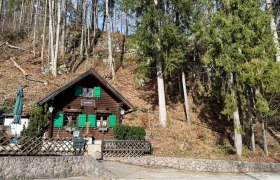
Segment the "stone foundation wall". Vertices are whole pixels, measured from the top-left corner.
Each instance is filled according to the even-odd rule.
[[[180,169],[190,171],[195,171],[216,172],[280,172],[280,163],[264,163],[246,162],[236,161],[214,160],[192,159],[177,158],[161,157],[148,156],[143,157],[131,158],[107,158],[104,160],[116,161],[136,165],[148,166],[163,167]]]
[[[59,178],[68,177],[89,175],[92,177],[99,177],[103,179],[114,179],[113,175],[108,171],[97,161],[91,157],[87,156],[51,156],[45,157],[37,156],[31,157],[33,156],[13,156],[9,157],[0,157],[0,179],[24,179],[47,178]]]

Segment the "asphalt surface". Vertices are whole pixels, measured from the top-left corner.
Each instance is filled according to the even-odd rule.
[[[184,179],[189,180],[193,179],[210,180],[230,180],[234,179],[251,180],[280,180],[280,173],[220,173],[198,172],[192,172],[167,168],[151,168],[138,166],[130,165],[114,162],[109,162],[105,161],[101,163],[118,179]]]
[[[138,166],[119,163],[117,162],[102,161],[101,163],[119,180],[124,180],[143,179],[147,180],[164,179],[172,180],[172,179],[176,180],[180,179],[189,180],[241,180],[239,179],[246,180],[280,180],[280,173],[267,173],[263,172],[257,173],[221,173],[199,172],[192,172],[174,169],[168,168],[155,168]],[[66,179],[75,180],[86,180],[97,179],[92,177],[73,177],[69,178],[64,178],[50,179],[53,180],[68,180]]]

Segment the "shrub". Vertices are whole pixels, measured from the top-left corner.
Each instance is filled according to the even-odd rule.
[[[44,133],[47,128],[47,121],[48,111],[48,107],[46,104],[44,107],[38,106],[33,107],[31,112],[30,121],[28,127],[24,127],[24,128],[21,133],[22,136],[34,137],[39,137],[43,136]]]
[[[114,132],[114,137],[119,140],[125,140],[127,136],[129,130],[129,126],[125,125],[116,125],[113,130]]]
[[[146,133],[144,127],[135,126],[121,125],[116,125],[114,128],[114,137],[119,140],[144,140],[145,138]]]

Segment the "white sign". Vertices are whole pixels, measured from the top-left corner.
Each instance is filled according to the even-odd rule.
[[[73,131],[73,136],[75,137],[79,137],[80,131],[76,129],[76,130]]]

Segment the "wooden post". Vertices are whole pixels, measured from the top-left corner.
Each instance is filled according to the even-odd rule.
[[[48,119],[49,123],[48,132],[48,137],[51,138],[53,137],[53,125],[54,121],[53,123],[54,115],[54,113],[52,112],[49,116],[49,121]]]

